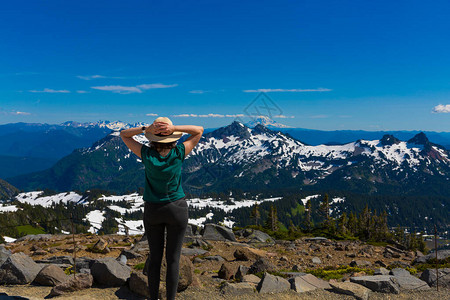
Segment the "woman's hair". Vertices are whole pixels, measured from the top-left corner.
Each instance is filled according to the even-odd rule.
[[[177,141],[172,142],[168,143],[163,143],[152,141],[150,143],[150,147],[153,148],[159,152],[160,150],[167,149],[171,149],[176,147]]]

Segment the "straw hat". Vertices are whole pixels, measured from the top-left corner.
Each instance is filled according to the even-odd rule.
[[[149,132],[145,132],[145,136],[149,141],[153,141],[163,143],[167,143],[174,142],[181,138],[183,134],[181,133],[183,132],[175,131],[173,133],[169,135],[157,134],[153,134]],[[154,120],[153,124],[157,122],[161,122],[173,125],[172,121],[169,118],[165,117],[158,117],[158,118]]]

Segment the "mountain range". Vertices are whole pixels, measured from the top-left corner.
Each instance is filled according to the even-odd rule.
[[[418,134],[408,141],[402,141],[391,135],[386,135],[379,140],[359,140],[342,145],[308,145],[282,132],[273,130],[258,124],[251,129],[238,121],[229,125],[204,134],[198,145],[186,159],[183,168],[184,187],[187,192],[198,194],[205,192],[224,192],[234,189],[254,191],[333,190],[371,194],[424,195],[450,196],[450,167],[449,152],[444,147],[430,142],[424,133]],[[94,143],[91,147],[78,149],[61,159],[52,167],[43,171],[9,178],[6,180],[20,189],[28,191],[47,188],[57,191],[78,190],[82,191],[93,188],[105,189],[120,193],[138,190],[143,184],[143,166],[138,157],[131,153],[121,140],[117,130]],[[140,142],[146,143],[144,136],[136,136]]]

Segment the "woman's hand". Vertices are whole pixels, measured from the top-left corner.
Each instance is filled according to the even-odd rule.
[[[156,134],[169,135],[173,133],[174,131],[174,125],[172,125],[162,122],[155,122],[150,125],[150,126],[146,128],[146,132],[149,132],[156,135]]]

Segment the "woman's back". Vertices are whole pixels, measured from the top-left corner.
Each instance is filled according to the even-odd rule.
[[[162,156],[155,148],[142,145],[141,154],[142,161],[145,167],[145,172],[144,201],[155,203],[170,201],[174,201],[183,198],[185,195],[182,188],[181,181],[181,167],[185,157],[185,147],[183,143],[180,143],[165,156]]]

